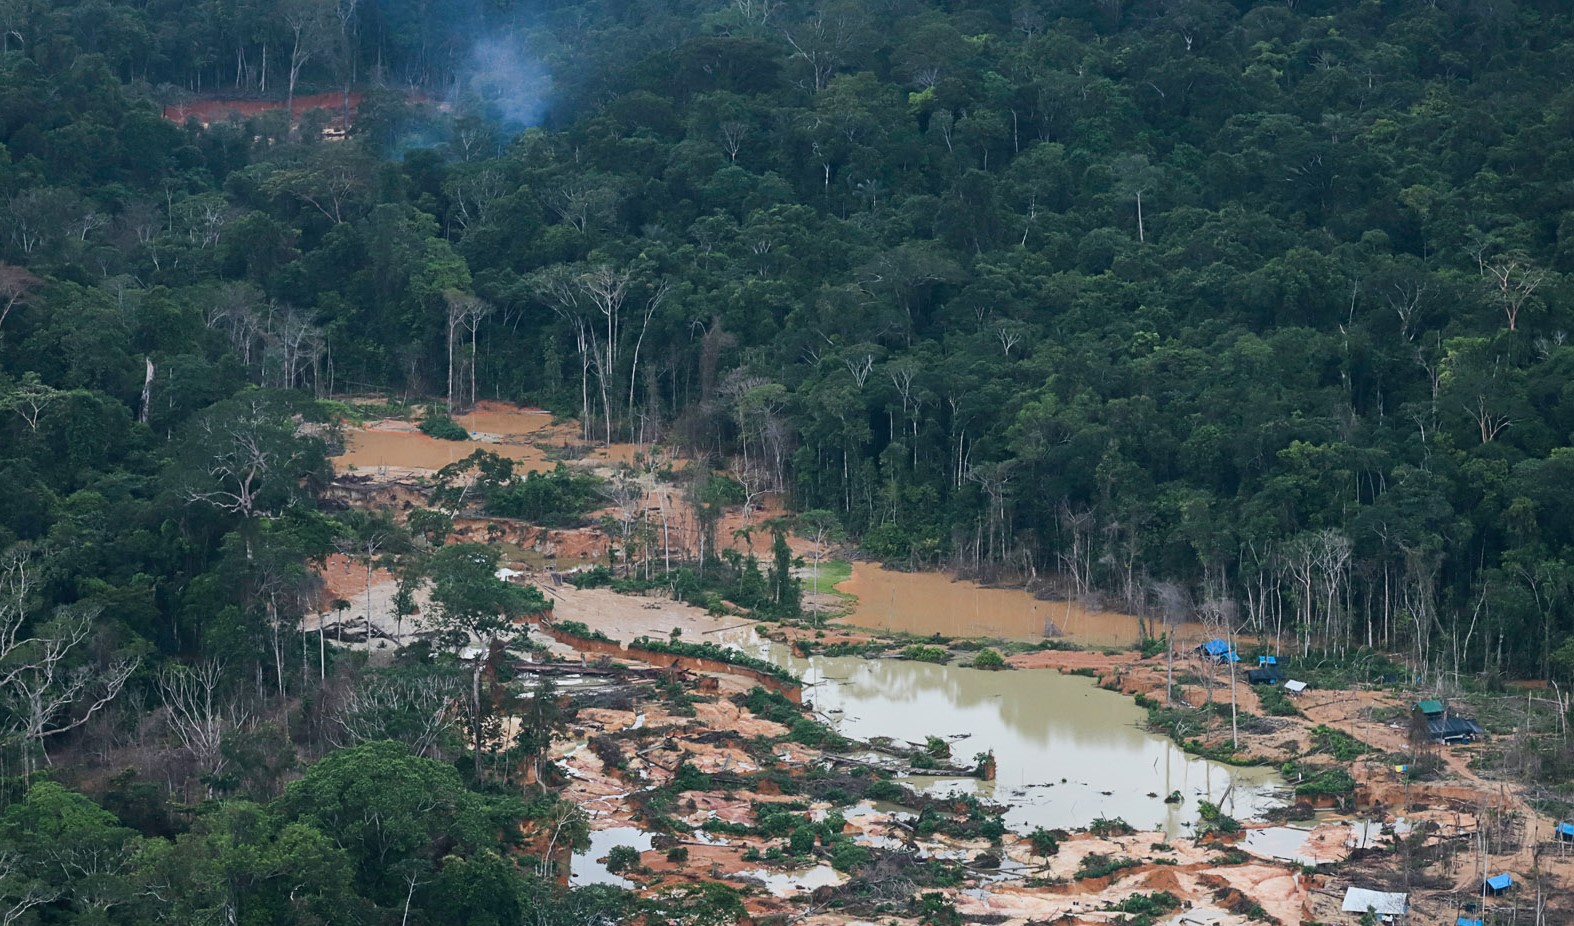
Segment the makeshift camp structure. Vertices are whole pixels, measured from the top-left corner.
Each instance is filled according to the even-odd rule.
[[[1461,916],[1456,919],[1456,926],[1485,926],[1482,919],[1465,917]]]
[[[1196,648],[1197,652],[1220,663],[1238,663],[1241,659],[1227,641],[1215,638],[1200,645]]]
[[[1259,667],[1272,666],[1278,666],[1278,659],[1276,656],[1268,655],[1262,655],[1258,657],[1258,663]]]
[[[1430,718],[1443,716],[1445,712],[1443,701],[1432,699],[1420,701],[1416,704],[1415,709],[1424,716]]]
[[[1435,719],[1428,719],[1427,724],[1430,735],[1435,742],[1447,744],[1469,743],[1485,733],[1484,729],[1472,719],[1459,717],[1440,717]]]
[[[1559,822],[1555,828],[1555,837],[1558,841],[1569,842],[1574,842],[1574,823],[1568,822]]]
[[[1502,873],[1486,879],[1484,889],[1486,894],[1495,895],[1501,895],[1513,887],[1514,883],[1510,873]]]
[[[1246,674],[1248,682],[1254,685],[1265,684],[1269,685],[1278,684],[1282,679],[1282,674],[1277,666],[1271,665],[1247,670]]]
[[[1292,679],[1284,683],[1284,689],[1288,694],[1297,695],[1307,690],[1309,686],[1306,682]]]
[[[1385,922],[1396,922],[1408,913],[1408,895],[1404,893],[1393,893],[1349,887],[1345,895],[1341,908],[1343,912],[1362,914],[1371,912]]]

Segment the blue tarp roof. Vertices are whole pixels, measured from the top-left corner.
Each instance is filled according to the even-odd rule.
[[[1488,887],[1494,890],[1503,890],[1511,887],[1513,883],[1512,876],[1506,872],[1487,879],[1486,883]]]
[[[1270,666],[1279,664],[1276,656],[1267,655],[1269,656],[1259,656],[1258,659],[1259,665]]]
[[[1483,926],[1483,921],[1480,919],[1475,919],[1464,917],[1457,917],[1456,926]]]
[[[1566,822],[1561,822],[1557,824],[1556,830],[1559,836],[1574,836],[1574,823]]]
[[[1230,651],[1231,648],[1227,642],[1221,639],[1213,639],[1201,645],[1201,649],[1210,656],[1221,656]]]

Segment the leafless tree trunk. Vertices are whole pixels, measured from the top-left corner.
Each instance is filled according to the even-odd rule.
[[[31,749],[38,748],[48,762],[45,739],[78,729],[115,698],[141,661],[134,657],[114,657],[102,665],[74,664],[73,655],[90,640],[100,609],[92,606],[63,606],[29,638],[20,635],[29,618],[26,591],[32,584],[37,565],[29,551],[16,551],[0,563],[0,700],[11,718],[8,733],[17,737],[25,748],[23,776],[29,778],[34,768]]]
[[[657,310],[666,300],[671,291],[670,280],[663,278],[655,287],[647,298],[642,315],[639,334],[633,347],[631,365],[629,376],[629,392],[627,408],[630,418],[629,425],[632,433],[635,401],[635,391],[638,381],[638,373],[641,349],[651,319]],[[631,433],[631,440],[639,444],[638,436]]]
[[[223,663],[208,660],[189,667],[172,665],[161,670],[157,678],[158,692],[166,713],[166,722],[182,745],[193,757],[206,776],[216,776],[227,764],[221,748],[225,734],[245,724],[248,713],[236,703],[223,704],[219,694],[224,678]],[[213,797],[212,785],[208,784],[208,796]]]
[[[286,109],[287,118],[294,124],[293,100],[300,72],[319,50],[327,23],[327,10],[323,0],[288,0],[283,9],[283,20],[293,39],[289,64]]]
[[[442,736],[452,727],[453,709],[461,691],[455,678],[440,676],[379,680],[356,688],[347,695],[334,720],[343,734],[335,741],[342,746],[385,739],[400,739],[417,755],[437,759]],[[413,718],[417,723],[411,728],[405,718]]]
[[[448,309],[447,326],[448,381],[447,390],[447,403],[450,414],[456,410],[454,396],[457,383],[455,356],[456,344],[462,340],[464,334],[468,334],[470,342],[470,356],[468,360],[469,386],[469,406],[475,405],[477,392],[476,381],[477,348],[478,330],[482,321],[494,311],[493,306],[477,297],[457,291],[451,291],[445,294]]]
[[[0,262],[0,331],[2,331],[6,318],[16,306],[28,303],[35,289],[42,284],[42,280],[21,267]]]

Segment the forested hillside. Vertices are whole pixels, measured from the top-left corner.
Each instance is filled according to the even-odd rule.
[[[324,429],[281,426],[329,416],[310,399],[365,391],[536,402],[583,420],[587,441],[668,441],[762,486],[787,488],[797,509],[833,509],[873,557],[984,574],[1063,576],[1064,589],[1157,611],[1224,603],[1290,647],[1394,647],[1437,669],[1565,677],[1574,667],[1574,536],[1569,273],[1573,271],[1574,17],[1556,0],[1061,1],[1012,4],[863,3],[557,4],[296,0],[281,4],[8,0],[1,6],[0,239],[0,542],[41,563],[15,609],[94,616],[103,663],[201,653],[244,634],[265,554],[286,574],[331,541],[303,500],[326,473]],[[330,113],[182,123],[162,116],[212,93],[273,97],[364,92],[349,141],[319,139]]]

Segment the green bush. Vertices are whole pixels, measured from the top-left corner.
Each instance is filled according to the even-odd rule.
[[[801,680],[789,671],[774,664],[713,643],[687,643],[674,640],[664,641],[642,636],[633,640],[633,646],[659,653],[709,659],[734,665],[746,667],[789,683],[798,684]]]
[[[1141,864],[1135,860],[1121,856],[1114,856],[1098,853],[1089,853],[1082,861],[1078,871],[1075,875],[1075,880],[1080,880],[1103,877],[1114,873],[1126,868],[1134,867]]]
[[[607,642],[616,642],[599,630],[593,630],[581,622],[569,620],[562,620],[552,622],[553,628],[563,632],[583,639]]]
[[[1181,900],[1167,891],[1157,891],[1149,894],[1137,893],[1129,896],[1116,905],[1113,909],[1126,913],[1141,915],[1158,916],[1180,908]]]
[[[1034,830],[1026,837],[1034,855],[1045,857],[1058,854],[1060,846],[1060,841],[1056,833],[1039,827]]]
[[[590,569],[577,572],[568,577],[568,581],[578,589],[586,589],[606,587],[613,584],[614,577],[611,569],[604,565],[597,565]]]
[[[470,439],[470,435],[468,431],[444,413],[432,411],[428,413],[418,425],[418,429],[423,433],[436,439],[454,441],[466,441]]]
[[[808,854],[812,852],[818,835],[817,829],[812,826],[804,825],[792,830],[788,840],[788,851],[793,855],[799,856]]]
[[[599,491],[604,481],[593,474],[573,469],[559,463],[550,473],[530,472],[522,479],[514,479],[491,489],[486,498],[485,507],[488,513],[502,517],[516,518],[551,527],[567,527],[579,525],[586,514],[602,506],[603,501]]]
[[[868,864],[871,858],[869,850],[850,841],[844,840],[835,843],[832,853],[831,862],[833,868],[844,873],[851,873]]]
[[[1273,685],[1260,688],[1258,692],[1259,700],[1263,710],[1268,716],[1297,716],[1301,713],[1284,690],[1279,685]]]
[[[873,801],[898,802],[905,799],[905,793],[901,785],[889,780],[881,780],[873,783],[864,793],[864,797]]]
[[[615,846],[609,851],[605,865],[607,871],[614,874],[637,869],[639,865],[640,852],[632,846]]]
[[[912,644],[901,651],[902,658],[910,660],[941,664],[948,662],[950,655],[949,651],[944,647],[919,644]]]
[[[1317,725],[1311,732],[1312,741],[1319,750],[1326,753],[1336,760],[1342,762],[1349,762],[1375,750],[1347,733],[1324,725]]]
[[[689,852],[688,848],[681,846],[671,848],[667,851],[666,856],[667,860],[675,864],[682,864],[688,862]]]
[[[1339,765],[1325,765],[1325,767],[1307,767],[1287,761],[1283,768],[1284,778],[1300,778],[1299,783],[1295,784],[1295,797],[1343,797],[1355,793],[1355,779]]]
[[[1135,832],[1134,828],[1121,818],[1106,818],[1101,817],[1093,819],[1088,828],[1088,832],[1096,836],[1107,838],[1113,836],[1120,836],[1129,835]]]
[[[974,668],[990,670],[1006,669],[1008,665],[1003,657],[996,650],[986,647],[978,652],[974,659],[972,664]]]
[[[682,762],[678,767],[670,784],[671,788],[676,791],[705,791],[710,790],[712,784],[710,776],[701,772],[694,766],[687,762]]]
[[[1239,822],[1223,813],[1218,806],[1205,800],[1199,803],[1199,814],[1203,831],[1216,832],[1225,835],[1233,835],[1241,832],[1242,828]]]

